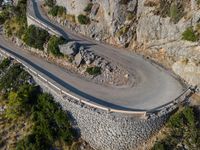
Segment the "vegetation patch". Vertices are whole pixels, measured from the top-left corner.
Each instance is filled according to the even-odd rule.
[[[200,6],[200,0],[196,0],[198,6]]]
[[[156,8],[154,12],[154,14],[159,15],[162,17],[170,17],[171,21],[175,23],[177,23],[185,14],[185,8],[188,4],[188,0],[182,0],[184,1],[178,0],[174,0],[176,1],[170,0],[160,0],[159,4]]]
[[[132,12],[128,11],[127,14],[126,20],[130,21],[134,19],[136,17],[134,13],[135,12]]]
[[[42,50],[44,49],[44,43],[46,43],[50,37],[49,33],[45,30],[40,28],[33,25],[30,25],[26,31],[24,35],[23,40],[26,44],[32,47]]]
[[[71,22],[76,23],[76,20],[74,15],[66,14],[65,17],[65,19]]]
[[[26,149],[38,150],[59,149],[69,149],[72,143],[75,139],[75,133],[71,126],[67,116],[66,112],[64,112],[59,104],[54,102],[53,98],[50,94],[42,93],[39,87],[33,83],[31,85],[28,81],[31,77],[28,73],[24,71],[22,67],[18,64],[13,64],[5,73],[0,80],[0,95],[4,95],[0,102],[5,101],[6,109],[3,114],[4,115],[0,114],[0,126],[5,123],[12,123],[11,127],[16,130],[9,130],[9,132],[14,132],[17,130],[19,138],[13,144],[13,149],[21,150]],[[0,136],[0,147],[3,148],[7,144],[10,137],[7,139]],[[7,129],[3,127],[4,131],[0,131],[0,135],[6,136],[5,129],[7,132]],[[0,65],[1,66],[8,66],[5,59]],[[18,122],[22,122],[18,124],[12,124]],[[22,132],[22,130],[26,131],[27,133]],[[23,124],[28,121],[30,123]],[[64,145],[68,147],[63,148]]]
[[[0,70],[4,70],[5,69],[9,66],[11,62],[10,58],[6,58],[1,62],[0,66]]]
[[[47,5],[49,7],[51,7],[55,6],[56,2],[55,0],[44,0],[46,6]]]
[[[54,6],[50,9],[49,14],[55,17],[56,16],[57,16],[61,17],[66,15],[66,8],[62,6],[54,5],[56,6]]]
[[[199,36],[193,28],[194,27],[190,27],[186,29],[182,34],[182,39],[185,40],[195,42],[199,40]]]
[[[14,91],[18,89],[18,88],[22,83],[22,82],[26,80],[30,77],[27,72],[25,72],[19,64],[14,64],[14,65],[10,67],[8,71],[7,70],[5,74],[0,80],[0,90],[9,91],[14,90]]]
[[[170,118],[167,124],[167,128],[169,129],[169,133],[166,133],[165,138],[156,142],[152,150],[160,150],[179,149],[198,149],[200,146],[200,121],[198,116],[196,115],[195,114],[195,110],[193,107],[189,107],[187,106],[170,117]]]
[[[9,14],[8,9],[3,9],[2,13],[1,11],[0,14],[0,25],[4,23],[6,23],[4,22],[8,19],[6,18],[9,18]]]
[[[117,31],[116,36],[119,37],[127,33],[130,27],[128,26],[123,26],[122,28]]]
[[[78,22],[81,24],[85,25],[90,23],[90,18],[88,16],[81,14],[78,16]]]
[[[2,20],[2,23],[4,23],[4,29],[7,36],[16,36],[20,38],[21,38],[25,31],[27,27],[26,16],[26,6],[27,0],[19,0],[17,4],[17,6],[9,6],[4,8],[1,15],[0,16],[3,16],[4,19],[1,19],[0,20]],[[0,17],[1,18],[3,17]]]
[[[101,74],[101,67],[100,67],[94,66],[96,67],[88,67],[86,70],[87,73],[91,75],[96,76],[100,74]]]
[[[62,44],[64,44],[65,40],[63,38],[59,38],[55,36],[52,36],[49,40],[48,42],[47,51],[55,56],[62,56],[62,54],[59,49],[59,45]]]
[[[88,4],[84,10],[86,13],[90,13],[93,6],[93,3],[88,3]]]

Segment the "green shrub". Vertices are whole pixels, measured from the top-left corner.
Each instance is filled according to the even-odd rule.
[[[24,34],[27,28],[26,11],[26,6],[27,0],[19,0],[16,6],[9,7],[4,10],[3,13],[5,10],[8,14],[6,16],[6,20],[4,20],[4,26],[5,32],[7,35],[8,36],[16,36],[20,38],[21,39],[23,34]]]
[[[198,6],[199,4],[200,6],[200,0],[196,0]]]
[[[41,28],[37,27],[33,25],[30,25],[26,31],[24,37],[23,36],[23,41],[28,45],[35,48],[42,50],[44,49],[43,44],[47,42],[50,36],[48,32],[45,30]]]
[[[10,119],[15,119],[19,116],[24,115],[33,123],[33,127],[31,128],[30,133],[18,142],[16,146],[16,150],[25,150],[23,149],[32,150],[43,150],[56,149],[55,145],[55,141],[63,142],[66,144],[71,144],[74,139],[75,135],[67,116],[66,112],[62,110],[61,106],[57,103],[55,103],[53,97],[49,94],[45,93],[41,93],[41,92],[38,86],[28,84],[26,79],[30,79],[30,75],[26,72],[23,69],[19,64],[15,64],[10,67],[0,80],[0,90],[5,89],[7,92],[8,97],[7,98],[8,100],[6,112],[6,116]],[[9,61],[5,60],[4,59],[3,66],[7,66]]]
[[[26,22],[24,22],[23,18],[17,17],[12,17],[12,18],[6,21],[4,25],[5,33],[6,31],[7,36],[16,36],[20,38],[21,39],[27,28],[27,26]]]
[[[97,75],[101,74],[101,67],[94,66],[96,67],[88,67],[86,70],[86,72],[90,74],[91,75],[97,76]]]
[[[170,128],[171,127],[180,127],[183,121],[182,116],[180,113],[175,113],[175,114],[171,116],[168,122]]]
[[[1,62],[0,67],[0,69],[3,70],[9,66],[11,62],[12,61],[8,58],[6,58]]]
[[[66,11],[65,7],[54,5],[56,6],[54,6],[50,9],[49,14],[50,14],[55,17],[55,16],[59,16],[60,17],[66,14]]]
[[[33,105],[36,101],[34,100],[38,97],[37,96],[39,90],[38,87],[31,85],[30,85],[26,83],[20,86],[17,92],[10,92],[8,97],[9,101],[7,106],[9,107],[6,110],[6,116],[9,118],[15,118],[26,113],[30,113],[30,111]]]
[[[184,110],[180,110],[171,116],[167,124],[168,124],[168,128],[167,132],[164,133],[164,139],[157,141],[154,145],[152,149],[153,150],[158,150],[162,149],[166,150],[177,149],[184,149],[184,147],[188,146],[188,149],[195,149],[200,146],[200,129],[199,125],[200,121],[198,116],[195,116],[194,112],[194,108],[190,107],[186,107],[182,109]],[[182,143],[181,145],[179,144]]]
[[[49,141],[53,142],[55,139],[60,138],[64,140],[67,144],[70,144],[72,142],[73,138],[73,134],[71,126],[68,120],[67,116],[64,111],[63,112],[61,106],[53,101],[53,97],[49,94],[45,93],[40,95],[39,96],[37,100],[37,105],[34,106],[33,111],[33,120],[36,124],[36,126],[34,128],[34,132],[39,133],[40,133],[46,136]]]
[[[78,17],[78,21],[80,24],[84,24],[85,25],[90,23],[90,18],[82,14],[81,13]]]
[[[192,128],[195,124],[195,118],[194,113],[192,108],[188,107],[187,107],[183,110],[183,114],[187,121],[191,126]]]
[[[134,12],[127,12],[127,14],[126,19],[130,21],[131,20],[133,20],[135,16]]]
[[[199,40],[199,38],[196,34],[192,27],[190,27],[186,29],[182,34],[182,39],[185,40],[195,42]]]
[[[153,147],[152,150],[166,150],[165,145],[164,143],[160,142],[156,142]]]
[[[45,135],[41,134],[42,133],[37,133],[33,132],[33,133],[27,136],[23,139],[18,142],[16,148],[16,150],[50,150],[52,146],[51,145],[50,140],[49,142]]]
[[[58,11],[59,7],[58,6],[54,6],[50,9],[49,14],[53,16],[54,16],[54,17],[58,15]]]
[[[116,36],[119,37],[127,33],[130,27],[128,26],[123,26],[123,27],[119,29],[116,33]]]
[[[50,6],[48,7],[53,7],[56,3],[56,1],[54,0],[45,0],[45,5]]]
[[[0,80],[0,90],[5,89],[10,89],[8,88],[17,89],[18,87],[21,83],[20,83],[22,79],[21,77],[25,77],[21,75],[24,73],[22,72],[24,72],[20,65],[18,64],[16,64],[12,66]]]
[[[64,43],[64,39],[56,37],[57,36],[52,36],[49,40],[48,42],[47,51],[55,56],[62,56],[62,54],[59,49],[59,45]]]
[[[7,10],[3,10],[0,14],[0,25],[4,23],[5,23],[5,22],[9,17],[9,12]]]
[[[93,6],[93,3],[88,3],[88,4],[84,10],[85,12],[90,13]]]

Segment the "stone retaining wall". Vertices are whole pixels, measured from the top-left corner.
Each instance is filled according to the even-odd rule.
[[[113,113],[109,113],[95,109],[85,107],[79,104],[74,102],[71,98],[67,97],[63,97],[60,93],[51,88],[36,76],[32,74],[34,79],[41,87],[44,91],[52,94],[57,102],[61,104],[64,110],[68,111],[70,115],[74,125],[76,126],[78,131],[80,131],[81,137],[86,141],[94,148],[100,150],[130,150],[135,148],[150,138],[153,134],[159,130],[168,118],[169,114],[164,114],[161,116],[155,116],[148,119],[140,119],[137,117],[130,115],[121,114]]]

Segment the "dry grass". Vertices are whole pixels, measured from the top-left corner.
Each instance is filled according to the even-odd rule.
[[[8,119],[3,115],[5,114],[1,114],[0,117],[0,149],[8,149],[10,150],[15,149],[17,142],[30,133],[32,128],[33,124],[28,118],[24,118],[24,116],[20,116],[19,118],[11,120],[12,119]],[[0,106],[2,106],[6,104],[6,102],[2,100],[0,100]]]
[[[200,94],[193,94],[191,98],[192,100],[191,99],[191,104],[196,106],[200,106]]]
[[[154,145],[156,142],[156,141],[164,139],[170,132],[170,129],[165,126],[162,128],[162,129],[149,140],[139,148],[137,149],[140,150],[151,150]]]

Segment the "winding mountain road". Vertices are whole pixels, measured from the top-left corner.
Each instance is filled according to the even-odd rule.
[[[114,62],[118,63],[127,68],[130,73],[136,75],[137,85],[132,87],[120,88],[108,87],[100,85],[94,83],[83,79],[78,76],[67,71],[59,67],[54,64],[49,63],[43,59],[33,55],[29,51],[23,50],[4,38],[2,34],[0,37],[0,47],[13,55],[17,57],[26,64],[35,70],[39,72],[48,79],[52,81],[60,87],[69,90],[82,99],[86,99],[94,103],[102,105],[107,107],[124,110],[148,110],[156,108],[171,101],[177,97],[182,93],[184,88],[180,82],[164,70],[157,67],[149,62],[145,60],[140,56],[131,53],[125,50],[121,49],[115,48],[109,45],[92,40],[83,36],[74,34],[73,32],[63,27],[56,23],[52,23],[45,15],[42,11],[40,7],[40,2],[32,0],[29,6],[29,13],[36,18],[54,29],[60,33],[66,38],[76,40],[80,43],[85,45],[89,49],[94,50],[98,54],[106,57],[110,60]]]

